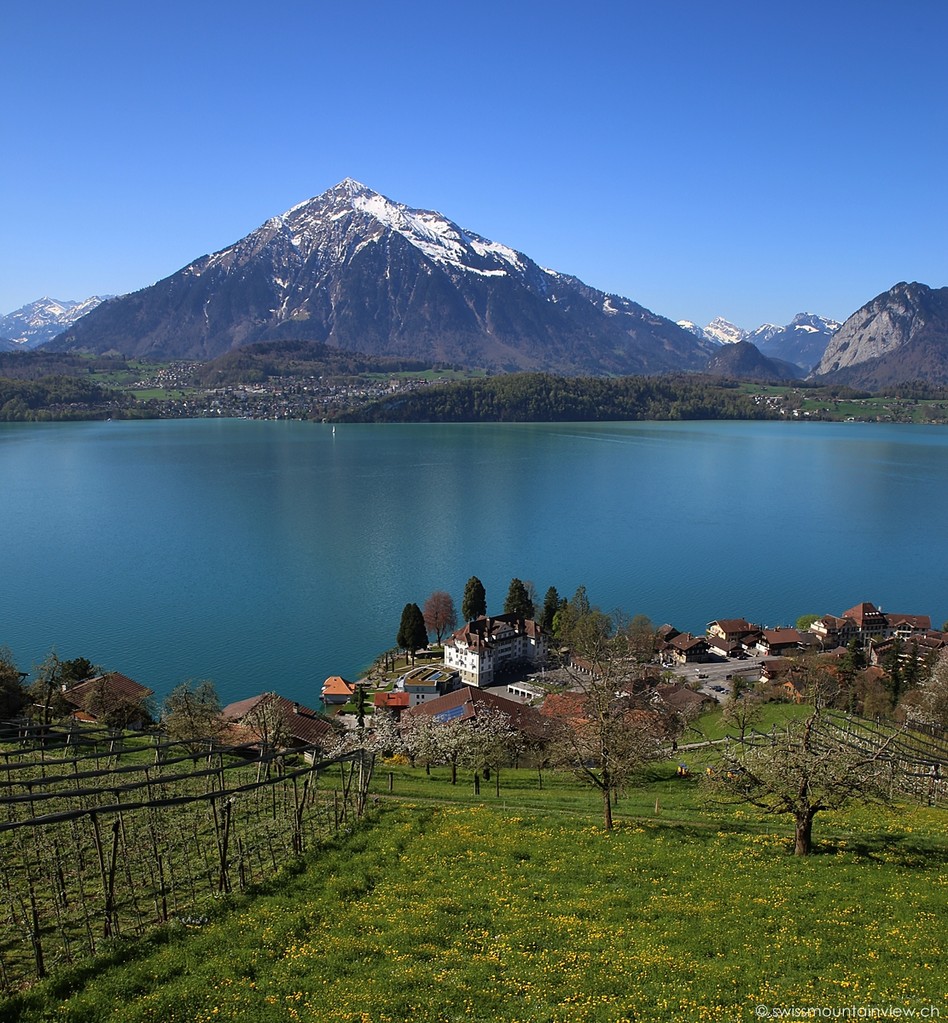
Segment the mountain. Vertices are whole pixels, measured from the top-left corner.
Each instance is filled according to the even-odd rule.
[[[499,370],[542,369],[566,374],[650,373],[701,369],[711,351],[710,345],[630,300],[596,290],[571,276],[542,268],[524,254],[463,229],[436,212],[407,208],[348,178],[336,186],[274,218],[226,249],[204,256],[149,288],[105,303],[56,339],[55,347],[161,358],[210,359],[246,343],[293,338],[325,343],[344,350]]]
[[[792,363],[807,373],[820,361],[831,339],[840,326],[837,321],[810,313],[798,313],[788,325],[782,327],[766,323],[747,334],[745,339],[754,344],[763,355]]]
[[[680,320],[677,324],[703,339],[719,344],[735,344],[748,340],[765,356],[781,362],[794,364],[800,369],[808,371],[819,362],[830,339],[839,326],[837,321],[810,313],[800,313],[795,316],[789,325],[783,326],[764,324],[751,331],[746,331],[721,317],[717,317],[703,328],[690,321]]]
[[[704,327],[697,326],[693,321],[685,320],[677,321],[678,325],[699,337],[716,345],[736,343],[746,338],[748,332],[721,317],[717,317]]]
[[[834,335],[812,375],[818,382],[834,382],[871,390],[883,389],[896,384],[919,380],[938,385],[948,385],[948,287],[933,289],[924,284],[900,282],[865,305],[848,318]]]
[[[32,349],[48,342],[104,301],[96,295],[81,301],[63,301],[44,297],[0,318],[0,336],[12,342],[15,349]]]
[[[779,381],[801,379],[804,375],[800,368],[788,362],[764,356],[751,341],[744,340],[722,345],[709,361],[705,369],[707,374],[734,379],[745,379],[763,381]]]
[[[722,317],[716,317],[703,328],[705,337],[721,344],[735,344],[745,339],[747,332]]]

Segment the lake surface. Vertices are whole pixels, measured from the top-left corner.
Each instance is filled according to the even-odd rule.
[[[490,611],[499,612],[513,575],[569,596],[583,583],[594,603],[698,632],[715,617],[745,617],[766,625],[791,624],[803,613],[839,613],[863,599],[895,611],[930,614],[937,628],[947,616],[948,429],[934,427],[798,423],[668,423],[516,425],[353,425],[197,420],[58,424],[0,424],[0,638],[26,671],[54,648],[62,658],[85,656],[106,669],[119,670],[163,694],[184,679],[212,679],[224,703],[270,689],[316,707],[322,682],[331,673],[354,679],[379,651],[393,646],[403,606],[445,588],[460,606],[465,581],[475,574],[485,583]]]

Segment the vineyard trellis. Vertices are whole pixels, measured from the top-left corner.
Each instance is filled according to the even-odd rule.
[[[814,748],[829,755],[844,753],[859,757],[881,754],[878,759],[888,767],[890,795],[905,797],[933,806],[948,804],[948,777],[944,774],[948,763],[948,741],[942,736],[905,725],[882,723],[834,709],[823,708],[813,732]],[[751,730],[744,745],[767,747],[774,735]]]
[[[191,927],[204,920],[214,899],[272,878],[282,865],[350,826],[364,813],[373,757],[361,749],[326,760],[316,745],[288,750],[173,742],[156,735],[124,734],[100,729],[0,724],[0,988],[9,990],[56,967],[97,953],[107,941],[141,935],[157,924],[171,922]]]

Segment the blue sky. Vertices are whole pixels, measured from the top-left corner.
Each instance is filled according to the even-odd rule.
[[[841,319],[900,279],[948,286],[948,60],[948,3],[940,0],[794,2],[703,0],[596,2],[350,0],[346,3],[172,0],[154,4],[11,0],[1,15],[0,314],[46,294],[63,300],[136,290],[247,234],[265,220],[351,176],[397,201],[440,211],[462,226],[520,250],[541,263],[642,303],[662,315],[705,322],[720,314],[748,329],[808,310]]]

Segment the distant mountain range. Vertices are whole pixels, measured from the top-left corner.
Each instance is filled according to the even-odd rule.
[[[28,304],[9,314],[0,316],[0,350],[30,350],[47,343],[101,303],[103,298],[94,296],[81,301],[63,301],[44,297]]]
[[[671,371],[701,371],[713,349],[710,343],[626,298],[596,290],[572,276],[543,268],[522,253],[461,228],[438,213],[405,207],[350,179],[270,220],[231,247],[199,259],[147,289],[104,303],[64,332],[55,342],[56,348],[164,359],[210,359],[243,344],[299,337],[370,355],[396,356],[501,371],[539,369],[566,374],[650,374]]]
[[[720,317],[716,318],[702,328],[689,321],[678,321],[680,325],[707,340],[721,344],[732,344],[748,342],[754,345],[762,355],[779,363],[791,363],[806,375],[819,363],[830,340],[840,326],[838,321],[810,313],[799,313],[785,326],[764,324],[751,331],[747,331]]]
[[[688,321],[673,322],[626,298],[597,290],[570,275],[543,268],[526,255],[456,225],[440,214],[399,204],[348,178],[334,187],[272,219],[233,245],[198,259],[151,287],[115,299],[65,303],[44,298],[0,319],[0,351],[49,346],[51,350],[117,354],[161,360],[210,360],[249,344],[266,341],[318,342],[344,352],[501,372],[538,369],[557,374],[614,375],[696,372],[764,380],[811,379],[874,389],[915,380],[948,384],[948,290],[901,282],[854,313],[844,324],[810,313],[799,313],[786,327],[766,323],[749,332],[720,317],[702,328]]]

